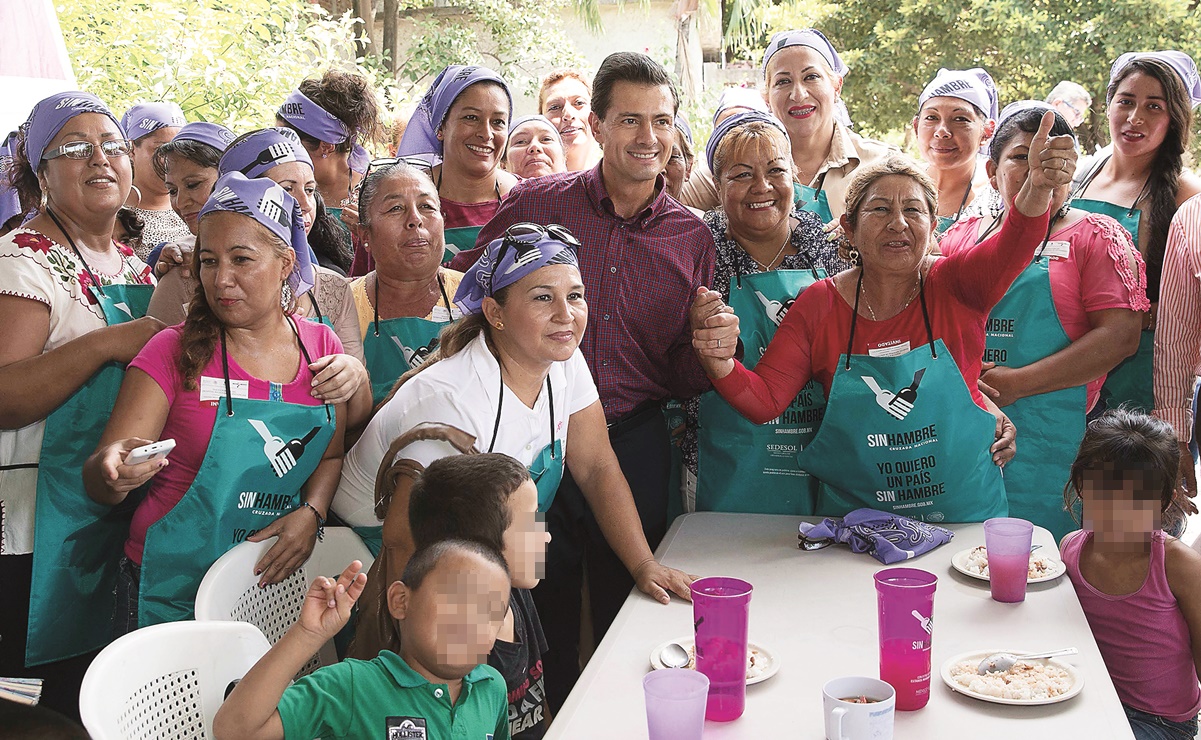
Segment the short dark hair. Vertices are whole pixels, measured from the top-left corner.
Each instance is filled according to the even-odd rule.
[[[412,591],[420,589],[427,577],[442,559],[453,552],[462,552],[473,553],[498,566],[508,576],[509,570],[502,554],[494,548],[479,542],[462,539],[442,539],[417,549],[406,565],[400,580]]]
[[[679,111],[679,95],[673,80],[665,68],[646,55],[634,52],[617,52],[607,56],[598,69],[592,84],[592,109],[601,120],[605,119],[611,104],[612,90],[614,85],[619,82],[629,82],[644,86],[666,86],[670,88],[673,104],[673,114]]]
[[[415,547],[419,549],[437,541],[450,538],[476,541],[503,553],[504,547],[503,534],[513,522],[507,503],[509,498],[530,477],[527,468],[510,456],[498,452],[468,455],[453,455],[433,461],[417,479],[411,489],[409,501],[409,522]]]
[[[1050,136],[1061,136],[1066,135],[1075,137],[1074,129],[1058,111],[1041,107],[1033,107],[1013,114],[1001,122],[994,134],[989,144],[989,157],[994,164],[999,164],[1002,153],[1019,131],[1027,133],[1036,133],[1039,129],[1043,117],[1049,109],[1054,113],[1055,121],[1049,133]]]
[[[152,160],[154,169],[159,178],[165,180],[168,170],[167,156],[172,154],[185,158],[202,167],[217,169],[222,152],[211,145],[189,139],[170,141],[159,146],[154,153]]]

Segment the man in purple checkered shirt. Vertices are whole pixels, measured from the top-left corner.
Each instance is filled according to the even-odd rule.
[[[678,96],[666,69],[643,54],[620,52],[605,58],[594,80],[590,124],[603,150],[603,160],[592,170],[551,175],[523,181],[510,192],[491,221],[481,229],[475,250],[458,254],[450,266],[462,272],[477,259],[482,245],[502,236],[513,223],[564,224],[580,241],[579,259],[589,310],[589,325],[579,346],[596,380],[613,447],[633,493],[648,543],[654,550],[666,532],[670,458],[668,433],[659,405],[668,398],[690,398],[711,387],[692,350],[688,311],[697,289],[713,280],[715,246],[708,228],[666,192],[662,175],[672,151]],[[552,539],[548,549],[546,577],[533,593],[550,647],[544,654],[547,690],[552,712],[558,711],[578,676],[581,576],[586,566],[595,641],[600,641],[634,583],[629,573],[607,545],[575,481],[567,474],[546,517]]]

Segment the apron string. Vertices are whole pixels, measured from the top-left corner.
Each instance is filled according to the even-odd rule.
[[[960,204],[953,218],[955,222],[958,222],[964,209],[968,203],[968,199],[972,192],[972,185],[977,172],[978,164],[974,165],[972,176],[965,191]]]
[[[376,274],[374,288],[375,298],[373,304],[373,309],[374,315],[373,319],[374,335],[379,337],[379,281],[378,274]],[[449,317],[451,316],[451,305],[450,300],[446,291],[441,270],[436,275],[438,287]]]
[[[312,364],[312,360],[303,341],[299,335],[298,328],[292,317],[284,316],[293,332],[307,366]],[[330,405],[327,403],[323,403],[327,414],[327,421],[332,421],[332,416],[330,410]]]
[[[448,313],[448,319],[452,318],[451,313],[451,303],[445,288],[443,276],[440,268],[436,276],[436,278],[441,296]]]
[[[324,320],[324,316],[319,305],[315,291],[315,286],[307,292],[315,310],[318,321]]]
[[[863,277],[863,269],[860,265],[860,272],[857,280],[851,325],[847,346],[845,369],[850,370],[850,362],[855,333],[856,329]]]
[[[496,439],[498,432],[503,409],[503,393],[504,389],[503,376],[503,371],[500,367],[498,358],[498,376],[500,380],[497,412],[495,418],[491,441],[487,453],[493,452]]]
[[[51,209],[47,207],[46,212],[55,225],[61,231],[85,270],[91,279],[92,283],[102,296],[105,294],[99,280],[85,260],[82,255],[71,236]]]
[[[220,335],[221,341],[223,373],[226,393],[227,416],[233,416],[231,383],[229,369],[225,327],[222,327]],[[285,317],[296,338],[304,360],[307,366],[312,364],[311,358],[299,334],[297,327],[291,317]],[[332,420],[328,402],[324,404],[328,421]]]
[[[548,371],[546,379],[550,419],[550,446],[552,459],[555,459],[555,420],[553,396],[553,391]],[[497,411],[495,418],[491,441],[487,453],[493,453],[503,409],[503,395],[504,387],[502,370],[500,374],[500,385],[498,398]],[[498,370],[500,369],[498,359]]]
[[[932,332],[932,328],[924,292],[924,277],[919,266],[918,277],[919,275],[919,299],[922,311],[924,324],[926,329],[930,348],[933,360],[938,358],[935,347],[935,341]]]

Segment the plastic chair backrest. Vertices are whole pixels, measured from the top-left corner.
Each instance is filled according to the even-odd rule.
[[[93,740],[156,740],[160,738],[188,740],[212,737],[212,723],[230,685],[241,678],[269,650],[269,642],[258,628],[247,623],[186,621],[149,626],[120,637],[101,651],[85,673],[80,692],[80,716]]]
[[[296,621],[310,584],[319,575],[337,577],[350,562],[356,559],[362,561],[364,573],[370,566],[373,559],[368,549],[351,529],[344,527],[326,527],[324,539],[317,542],[308,561],[282,582],[265,588],[258,588],[258,580],[253,571],[255,563],[275,544],[276,537],[258,543],[244,542],[229,550],[211,566],[202,581],[196,597],[195,612],[197,620],[237,621],[248,622],[258,627],[273,645]],[[334,644],[331,640],[296,674],[297,679],[321,667],[338,661]]]

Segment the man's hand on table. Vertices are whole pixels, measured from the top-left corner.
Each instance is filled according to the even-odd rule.
[[[691,601],[691,594],[690,585],[696,577],[675,569],[667,567],[652,559],[645,562],[635,569],[633,576],[639,589],[662,604],[668,604],[670,600],[670,592],[687,601]]]

